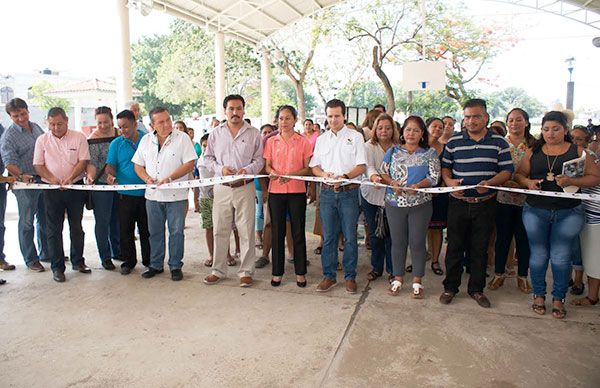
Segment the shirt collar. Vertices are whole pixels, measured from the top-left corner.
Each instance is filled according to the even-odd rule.
[[[330,138],[338,138],[345,135],[346,131],[350,130],[345,125],[336,133],[338,134],[334,134],[334,133],[331,129],[326,132],[328,133]]]
[[[465,129],[462,133],[463,139],[468,140],[470,140],[476,142],[480,142],[484,140],[486,140],[492,137],[493,133],[494,132],[487,128],[486,129],[486,133],[484,137],[481,140],[477,141],[471,138],[468,132],[469,131]]]

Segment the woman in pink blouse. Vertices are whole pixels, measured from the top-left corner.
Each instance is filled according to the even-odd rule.
[[[305,137],[295,132],[294,127],[297,121],[297,114],[296,109],[287,105],[279,107],[276,117],[278,121],[279,134],[268,139],[265,146],[264,155],[266,172],[270,175],[269,189],[269,209],[271,218],[272,236],[272,276],[271,285],[275,287],[280,285],[284,271],[284,261],[286,225],[286,213],[290,214],[294,252],[294,262],[297,287],[306,287],[306,245],[305,230],[306,190],[304,181],[286,178],[282,176],[302,176],[309,175],[310,171],[308,166],[312,153],[312,147]]]

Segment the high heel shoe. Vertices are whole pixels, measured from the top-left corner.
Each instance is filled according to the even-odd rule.
[[[305,288],[307,284],[306,278],[304,281],[299,281],[297,280],[296,282],[297,286],[301,288]]]
[[[271,286],[276,287],[280,286],[281,284],[281,280],[276,280],[272,279],[271,282]]]

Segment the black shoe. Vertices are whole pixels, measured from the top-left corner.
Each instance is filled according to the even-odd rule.
[[[125,266],[121,266],[120,273],[123,275],[128,275],[132,272],[132,268]]]
[[[147,271],[143,272],[141,276],[144,278],[151,278],[158,274],[160,274],[164,272],[164,270],[162,269],[158,270],[151,267],[149,267]]]
[[[175,269],[171,271],[171,280],[174,281],[179,281],[183,279],[183,274],[181,269]]]
[[[0,279],[0,285],[6,284],[6,280],[4,279]]]
[[[65,277],[64,272],[58,271],[54,271],[53,274],[53,280],[60,283],[61,282],[65,282],[66,278]]]
[[[73,267],[73,270],[80,272],[80,273],[89,274],[92,272],[90,268],[88,267],[83,263],[77,266]]]
[[[296,283],[298,287],[303,288],[305,288],[307,284],[307,281],[306,280],[302,282],[297,281]]]
[[[573,295],[581,295],[583,294],[585,289],[585,284],[583,283],[579,283],[581,284],[574,284],[571,288],[570,293]]]
[[[281,280],[277,281],[272,279],[271,282],[271,286],[276,287],[280,286],[281,284]]]
[[[443,304],[450,304],[454,297],[455,297],[456,293],[451,291],[445,291],[440,295],[439,302]]]
[[[107,270],[113,270],[116,268],[111,259],[106,259],[101,261],[102,267]]]
[[[479,305],[480,306],[484,308],[490,308],[491,304],[488,298],[481,292],[475,292],[471,294],[470,295]]]

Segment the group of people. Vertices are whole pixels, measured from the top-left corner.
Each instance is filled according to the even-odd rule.
[[[531,136],[528,113],[518,107],[508,113],[503,135],[490,123],[485,100],[473,99],[466,102],[460,131],[454,132],[455,119],[408,116],[400,126],[381,106],[368,113],[362,128],[347,126],[345,104],[337,98],[326,102],[326,127],[322,134],[311,120],[304,122],[304,134],[294,131],[299,117],[294,106],[279,106],[274,124],[260,131],[244,120],[245,100],[241,95],[228,95],[223,102],[225,119],[195,145],[183,122],[172,123],[170,113],[160,106],[149,111],[151,131],[140,126],[138,106],[116,114],[116,128],[111,109],[102,106],[96,110],[97,127],[87,139],[81,132],[69,130],[67,114],[60,107],[48,110],[48,133],[30,121],[26,102],[16,97],[5,106],[13,122],[0,139],[0,155],[10,175],[20,182],[41,182],[63,186],[74,184],[147,184],[146,189],[114,191],[50,190],[15,190],[19,211],[19,244],[27,267],[33,271],[45,271],[41,261],[50,261],[55,282],[65,282],[65,258],[61,233],[65,214],[70,225],[70,261],[75,271],[91,273],[83,257],[83,230],[81,224],[84,206],[94,209],[98,254],[104,269],[115,270],[113,259],[122,260],[121,274],[130,274],[136,265],[136,226],[140,241],[144,278],[152,278],[164,271],[166,229],[168,234],[170,276],[175,281],[183,279],[184,233],[189,188],[160,188],[164,184],[198,178],[268,174],[267,180],[242,179],[200,188],[196,208],[201,214],[210,256],[206,263],[213,269],[203,282],[212,286],[228,276],[227,266],[238,265],[229,252],[231,233],[235,229],[239,263],[237,273],[241,287],[251,287],[255,270],[269,264],[268,253],[255,262],[257,210],[264,209],[270,231],[259,235],[272,251],[272,287],[284,282],[286,234],[293,257],[296,286],[306,288],[307,256],[305,229],[307,200],[317,200],[323,277],[315,291],[325,293],[337,284],[337,270],[342,270],[346,292],[357,293],[358,231],[359,214],[363,212],[372,268],[367,277],[371,282],[388,273],[390,295],[400,294],[407,273],[411,273],[411,298],[423,299],[426,261],[431,258],[431,270],[437,275],[444,275],[439,259],[443,240],[443,228],[447,228],[444,288],[439,301],[448,305],[458,293],[464,268],[470,274],[466,291],[481,307],[491,307],[484,292],[490,247],[495,257],[495,273],[487,287],[494,291],[504,285],[513,237],[518,265],[518,288],[525,293],[533,292],[533,312],[545,314],[546,274],[549,262],[553,271],[552,313],[557,319],[566,317],[565,298],[573,266],[588,275],[588,296],[572,302],[577,305],[597,304],[600,266],[593,258],[595,240],[593,226],[600,213],[600,203],[556,196],[527,195],[493,190],[490,186],[561,192],[567,187],[595,191],[600,179],[595,152],[573,142],[565,114],[553,111],[544,115],[540,139]],[[470,189],[456,189],[448,194],[419,191],[424,188],[474,186]],[[576,175],[563,173],[563,164],[579,161],[582,166]],[[0,193],[3,216],[6,202],[6,189],[2,183]],[[324,177],[318,184],[293,177]],[[1,255],[0,267],[5,270],[15,269]],[[356,179],[385,185],[357,184]],[[37,228],[37,250],[33,231]],[[341,263],[337,251],[343,251]]]

